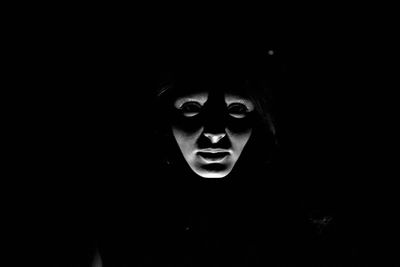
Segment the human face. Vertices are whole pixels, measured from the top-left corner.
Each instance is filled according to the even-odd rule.
[[[195,91],[179,97],[174,102],[174,108],[175,114],[172,127],[173,134],[182,153],[186,161],[192,170],[198,175],[204,178],[222,178],[228,175],[233,169],[252,133],[252,126],[251,119],[254,109],[254,105],[250,99],[238,93],[217,91]]]

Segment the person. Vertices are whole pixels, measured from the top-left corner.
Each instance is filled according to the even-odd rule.
[[[255,266],[280,260],[290,249],[300,238],[295,231],[299,226],[301,218],[293,198],[277,170],[279,163],[278,135],[273,115],[273,104],[271,91],[276,82],[272,77],[276,77],[253,59],[241,58],[234,62],[226,58],[206,56],[206,57],[194,56],[175,63],[162,73],[154,104],[155,137],[152,149],[158,152],[159,167],[155,176],[159,178],[151,183],[160,185],[152,187],[154,199],[153,212],[157,215],[153,227],[154,243],[152,256],[148,256],[156,267],[165,264],[191,264],[202,266],[230,266],[239,264],[241,266]]]
[[[279,76],[276,71],[273,52],[267,58],[253,55],[223,56],[214,54],[190,56],[172,60],[161,60],[166,68],[160,71],[160,77],[155,90],[153,101],[146,101],[145,105],[150,124],[146,125],[146,132],[151,133],[145,141],[147,153],[142,167],[146,170],[140,191],[136,187],[134,200],[127,203],[129,212],[121,218],[113,234],[122,238],[105,240],[99,251],[104,266],[263,266],[271,265],[296,266],[324,266],[338,250],[331,250],[331,240],[320,234],[330,221],[330,217],[324,217],[310,222],[301,200],[303,192],[293,177],[288,177],[286,168],[288,163],[283,161],[280,149],[280,132],[274,112],[273,90],[279,90]]]
[[[270,87],[266,83],[271,81],[262,80],[261,73],[255,72],[254,68],[237,68],[238,62],[233,66],[221,59],[217,66],[208,66],[205,59],[197,59],[188,59],[195,62],[188,63],[184,61],[183,66],[176,66],[172,71],[164,73],[157,95],[156,107],[159,142],[156,146],[163,147],[168,153],[163,154],[165,163],[178,162],[183,157],[190,169],[198,176],[204,178],[226,178],[239,167],[235,167],[239,162],[254,163],[252,167],[260,166],[260,160],[268,161],[272,159],[277,143],[275,127],[271,112],[272,102],[268,102]],[[257,151],[246,153],[255,143],[258,143]],[[248,156],[241,156],[245,152]]]

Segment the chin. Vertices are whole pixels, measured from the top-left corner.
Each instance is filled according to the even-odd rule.
[[[203,178],[209,178],[218,179],[226,177],[230,172],[231,171],[199,171],[195,171],[196,174]]]
[[[228,176],[232,170],[234,166],[234,164],[230,164],[230,162],[228,162],[223,164],[219,163],[204,164],[200,163],[189,164],[190,167],[193,172],[197,175],[203,178],[219,179]]]

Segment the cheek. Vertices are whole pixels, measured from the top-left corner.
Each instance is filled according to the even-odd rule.
[[[188,152],[193,149],[197,140],[201,134],[202,130],[202,128],[194,129],[189,130],[178,126],[174,126],[173,125],[172,130],[174,137],[183,153]]]
[[[231,141],[233,148],[236,152],[237,153],[241,153],[241,152],[246,144],[250,138],[252,133],[252,129],[250,128],[240,132],[235,132],[228,129],[227,128],[227,133]]]
[[[202,119],[198,116],[197,116],[193,118],[186,118],[182,116],[176,115],[175,115],[171,124],[173,129],[180,132],[184,136],[189,136],[194,135],[202,128],[203,124]]]
[[[194,118],[185,118],[181,116],[177,115],[175,115],[171,124],[174,136],[180,146],[185,144],[183,143],[191,143],[195,141],[200,135],[203,127],[201,121],[198,117]]]
[[[247,135],[252,130],[253,126],[253,116],[249,116],[249,117],[241,119],[228,118],[227,123],[227,128],[233,135],[238,136]]]

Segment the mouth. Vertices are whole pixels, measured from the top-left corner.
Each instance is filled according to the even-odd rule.
[[[231,154],[229,153],[231,152],[224,150],[217,150],[213,149],[215,150],[207,150],[199,151],[197,154],[207,162],[218,162],[222,161]]]

